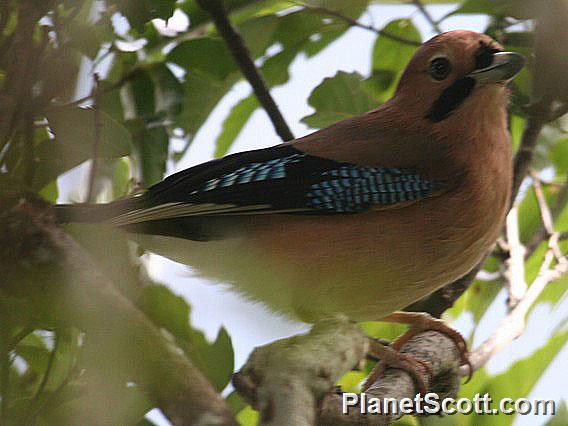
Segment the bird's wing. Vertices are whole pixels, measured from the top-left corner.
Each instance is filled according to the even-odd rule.
[[[331,160],[304,153],[289,144],[235,154],[197,166],[175,174],[149,189],[139,207],[122,213],[108,220],[110,224],[120,226],[149,221],[190,217],[257,214],[350,214],[363,212],[371,209],[401,207],[444,191],[445,182],[430,180],[410,170],[387,167],[372,167]]]

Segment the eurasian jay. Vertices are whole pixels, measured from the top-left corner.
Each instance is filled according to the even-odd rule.
[[[505,51],[487,35],[461,30],[438,35],[420,47],[406,68],[393,97],[377,109],[281,145],[229,155],[171,175],[141,195],[103,205],[56,206],[59,221],[103,222],[136,234],[135,239],[146,249],[192,266],[204,277],[229,284],[252,299],[264,302],[271,310],[309,322],[341,312],[354,320],[380,320],[468,273],[496,239],[509,206],[512,182],[511,147],[507,125],[508,82],[523,68],[523,56]]]

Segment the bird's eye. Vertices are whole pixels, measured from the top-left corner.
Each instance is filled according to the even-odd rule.
[[[430,74],[434,79],[439,81],[443,80],[448,77],[452,69],[451,63],[448,59],[443,57],[438,57],[440,58],[433,59],[430,65]]]

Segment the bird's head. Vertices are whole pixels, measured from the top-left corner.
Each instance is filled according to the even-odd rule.
[[[522,55],[510,52],[504,52],[502,46],[487,35],[465,30],[457,30],[438,35],[421,46],[407,66],[400,81],[395,96],[408,108],[408,112],[417,119],[426,120],[431,123],[439,123],[454,116],[465,117],[473,117],[485,111],[491,115],[493,107],[504,110],[508,99],[506,85],[524,66],[524,59]]]

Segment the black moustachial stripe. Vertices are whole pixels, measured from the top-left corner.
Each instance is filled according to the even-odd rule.
[[[445,89],[437,100],[433,104],[426,117],[428,119],[433,122],[440,122],[449,116],[453,111],[459,107],[472,92],[476,84],[474,79],[470,77],[465,77],[455,81],[452,85]]]
[[[426,116],[426,118],[434,122],[440,122],[446,118],[461,105],[472,92],[475,86],[475,80],[469,77],[465,77],[455,81],[452,85],[445,89],[441,95],[434,103]],[[475,57],[475,69],[477,70],[489,67],[493,62],[493,55],[501,50],[491,46],[484,42],[480,42],[480,46],[477,51]]]

